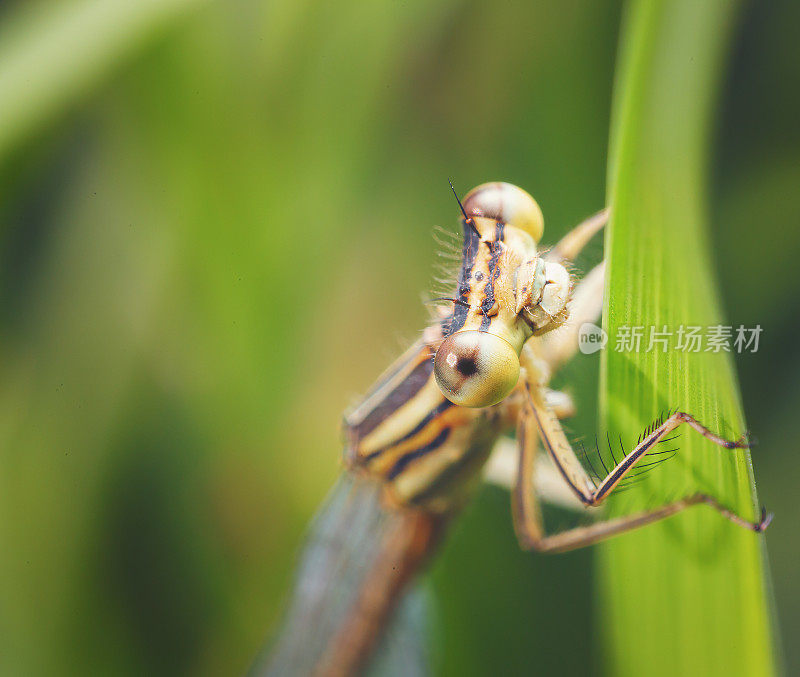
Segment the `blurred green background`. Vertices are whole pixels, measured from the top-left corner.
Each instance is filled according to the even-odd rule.
[[[340,470],[340,415],[427,321],[420,294],[430,288],[438,248],[431,235],[435,224],[455,230],[457,214],[446,179],[463,192],[485,180],[509,180],[533,192],[544,209],[548,241],[602,206],[610,103],[620,15],[619,2],[340,1],[204,2],[181,0],[38,2],[0,5],[0,670],[5,674],[238,674],[245,670],[277,621],[305,526]],[[712,208],[717,270],[730,325],[763,326],[761,350],[737,357],[749,425],[761,442],[753,452],[760,497],[778,515],[767,539],[787,671],[800,672],[797,515],[800,297],[800,45],[800,5],[778,0],[743,6],[715,131]],[[551,557],[519,553],[511,527],[507,494],[487,486],[459,522],[425,582],[434,600],[435,666],[439,674],[601,673],[602,617],[593,607],[591,550]],[[583,357],[562,374],[582,408],[573,430],[594,430],[597,360]]]

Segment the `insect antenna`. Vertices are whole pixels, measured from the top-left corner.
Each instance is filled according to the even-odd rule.
[[[457,194],[451,180],[447,179],[449,184],[465,220],[465,223],[472,227],[479,236],[480,234],[476,227],[472,218],[468,216]]]
[[[451,180],[447,179],[455,198],[464,217],[465,221],[469,222],[470,220],[459,198]]]

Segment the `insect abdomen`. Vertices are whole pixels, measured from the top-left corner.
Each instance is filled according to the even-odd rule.
[[[387,371],[361,403],[345,419],[347,443],[346,461],[349,466],[379,479],[384,483],[394,499],[403,504],[427,502],[439,497],[438,486],[450,485],[449,478],[465,465],[465,458],[472,449],[476,428],[484,417],[481,411],[456,406],[443,396],[433,376],[433,348],[430,342],[422,341],[416,344]]]

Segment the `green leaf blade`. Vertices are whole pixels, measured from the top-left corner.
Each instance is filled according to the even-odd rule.
[[[681,407],[716,432],[735,439],[746,429],[731,354],[723,352],[682,352],[675,349],[677,327],[725,325],[712,276],[713,261],[706,231],[706,184],[709,125],[736,11],[735,3],[673,1],[631,3],[623,33],[613,115],[608,188],[613,220],[605,241],[609,263],[604,326],[610,337],[601,365],[601,409],[605,427],[631,444],[644,427],[666,408]],[[707,507],[699,507],[610,543],[599,550],[600,615],[604,620],[607,656],[612,674],[772,674],[774,668],[763,539],[731,524]],[[631,490],[611,499],[611,511],[620,514],[651,507],[699,491],[707,492],[746,518],[756,518],[757,501],[749,452],[722,450],[688,429],[680,429],[680,452]],[[615,339],[623,327],[644,327],[640,351],[616,351]],[[673,332],[667,352],[648,350],[650,326]],[[747,261],[725,263],[740,266],[747,275]]]
[[[0,159],[12,148],[89,92],[129,53],[159,31],[200,4],[204,0],[141,0],[121,4],[115,0],[76,0],[72,2],[45,4],[37,8],[16,9],[14,13],[7,13],[0,29]]]

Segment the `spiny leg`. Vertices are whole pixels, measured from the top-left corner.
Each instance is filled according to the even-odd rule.
[[[747,448],[749,444],[743,439],[736,441],[728,440],[709,430],[686,412],[674,412],[641,439],[634,449],[629,453],[607,473],[605,478],[596,486],[577,457],[568,440],[558,419],[547,404],[543,388],[539,383],[536,361],[531,353],[523,351],[521,361],[525,370],[521,385],[523,396],[523,405],[520,412],[521,417],[530,417],[535,421],[542,439],[543,445],[567,484],[586,506],[599,505],[619,483],[656,444],[681,424],[686,424],[716,444],[728,449]]]
[[[528,426],[535,425],[541,435],[543,445],[567,484],[575,493],[580,501],[585,505],[592,505],[595,489],[595,485],[575,454],[565,435],[559,420],[544,400],[542,388],[530,379],[523,384],[523,405],[520,412],[520,420],[525,421]],[[526,379],[530,378],[533,367],[529,363],[526,367]]]
[[[768,526],[772,518],[762,508],[761,521],[753,522],[745,520],[718,503],[713,497],[698,493],[670,503],[655,509],[600,522],[584,527],[579,527],[551,535],[545,535],[539,503],[534,490],[534,480],[537,432],[538,428],[532,404],[526,404],[521,413],[517,433],[519,454],[517,479],[512,494],[512,512],[515,531],[522,548],[545,552],[561,552],[586,546],[671,516],[691,506],[703,504],[709,505],[735,524],[759,533]]]
[[[535,362],[524,350],[520,358],[525,370],[525,378],[522,385],[523,397],[527,402],[529,409],[539,428],[544,446],[569,485],[586,505],[597,505],[606,497],[649,451],[652,447],[678,426],[685,423],[716,444],[727,449],[745,448],[749,446],[745,440],[735,441],[728,440],[712,432],[687,413],[678,411],[672,414],[641,439],[634,449],[612,468],[598,486],[594,484],[575,454],[558,419],[547,404],[541,387],[537,381],[537,371]]]
[[[640,441],[632,451],[628,454],[610,471],[606,477],[598,486],[592,498],[592,504],[600,504],[608,495],[631,470],[641,458],[645,456],[653,446],[661,440],[670,432],[682,424],[686,424],[717,445],[730,450],[749,447],[748,443],[742,439],[738,441],[728,440],[709,430],[688,413],[677,411],[668,417],[657,427]]]

